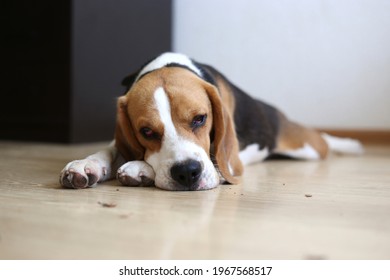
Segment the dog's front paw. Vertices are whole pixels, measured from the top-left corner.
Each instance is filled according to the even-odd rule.
[[[117,178],[122,185],[129,186],[137,186],[141,185],[148,186],[154,184],[155,173],[150,165],[143,161],[130,161],[121,166],[118,170],[117,174]]]
[[[85,159],[81,160],[76,160],[68,163],[62,171],[60,175],[60,184],[65,187],[78,189],[83,188],[90,187],[96,184],[102,177],[106,175],[107,171],[105,167],[102,167],[98,161],[91,159]]]

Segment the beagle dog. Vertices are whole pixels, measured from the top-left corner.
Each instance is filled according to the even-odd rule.
[[[123,83],[129,88],[126,94],[118,99],[115,139],[107,148],[81,160],[76,160],[67,164],[60,174],[60,182],[62,186],[77,189],[95,186],[99,182],[117,177],[121,184],[128,186],[151,185],[167,190],[205,190],[213,188],[222,183],[238,184],[243,173],[243,166],[263,160],[273,155],[280,155],[297,159],[316,160],[325,158],[330,150],[341,152],[358,154],[362,152],[362,145],[356,140],[338,138],[315,131],[291,121],[282,113],[275,108],[261,101],[254,99],[234,85],[224,76],[213,67],[195,62],[185,55],[174,53],[164,53],[146,64],[136,73],[126,78]]]

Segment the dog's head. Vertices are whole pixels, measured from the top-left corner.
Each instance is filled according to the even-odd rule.
[[[119,151],[127,160],[145,160],[154,170],[156,175],[155,180],[155,185],[160,188],[170,190],[201,190],[213,188],[219,184],[221,179],[231,183],[237,183],[242,171],[242,166],[238,156],[238,143],[231,114],[224,105],[217,88],[189,70],[182,67],[164,67],[148,72],[135,79],[126,95],[119,98],[117,112],[116,144]]]

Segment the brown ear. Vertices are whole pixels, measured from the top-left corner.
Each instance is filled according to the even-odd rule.
[[[237,184],[241,181],[238,176],[241,176],[243,172],[243,166],[239,158],[239,146],[235,130],[233,119],[230,113],[224,105],[216,87],[207,83],[205,87],[212,105],[213,115],[214,148],[215,157],[219,170],[226,181],[232,184]]]
[[[126,96],[123,96],[118,99],[117,108],[117,121],[115,135],[115,140],[116,146],[120,153],[127,161],[134,160],[143,160],[144,156],[144,149],[138,141],[136,137],[131,123],[127,113],[128,101]]]

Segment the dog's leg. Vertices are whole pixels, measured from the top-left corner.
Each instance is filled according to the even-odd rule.
[[[62,171],[60,175],[60,184],[65,187],[78,189],[81,188],[91,187],[96,185],[96,183],[114,178],[117,168],[125,162],[121,155],[118,152],[115,146],[114,140],[107,148],[89,156],[87,158],[80,160],[76,160],[68,163]]]
[[[329,152],[329,148],[326,142],[323,138],[320,133],[315,130],[305,127],[293,122],[289,121],[285,116],[280,113],[280,123],[279,132],[275,149],[274,149],[272,153],[286,156],[297,159],[312,160],[317,160],[325,158]]]
[[[154,185],[155,173],[153,169],[149,164],[144,161],[129,161],[120,167],[117,172],[117,178],[121,183],[122,185],[129,186],[137,186],[144,185],[142,186]]]
[[[364,151],[363,145],[358,140],[346,138],[335,137],[297,124],[288,120],[281,114],[281,124],[276,147],[273,152],[275,154],[284,155],[295,159],[314,160],[323,159],[331,152],[335,152],[344,154],[361,155]]]

